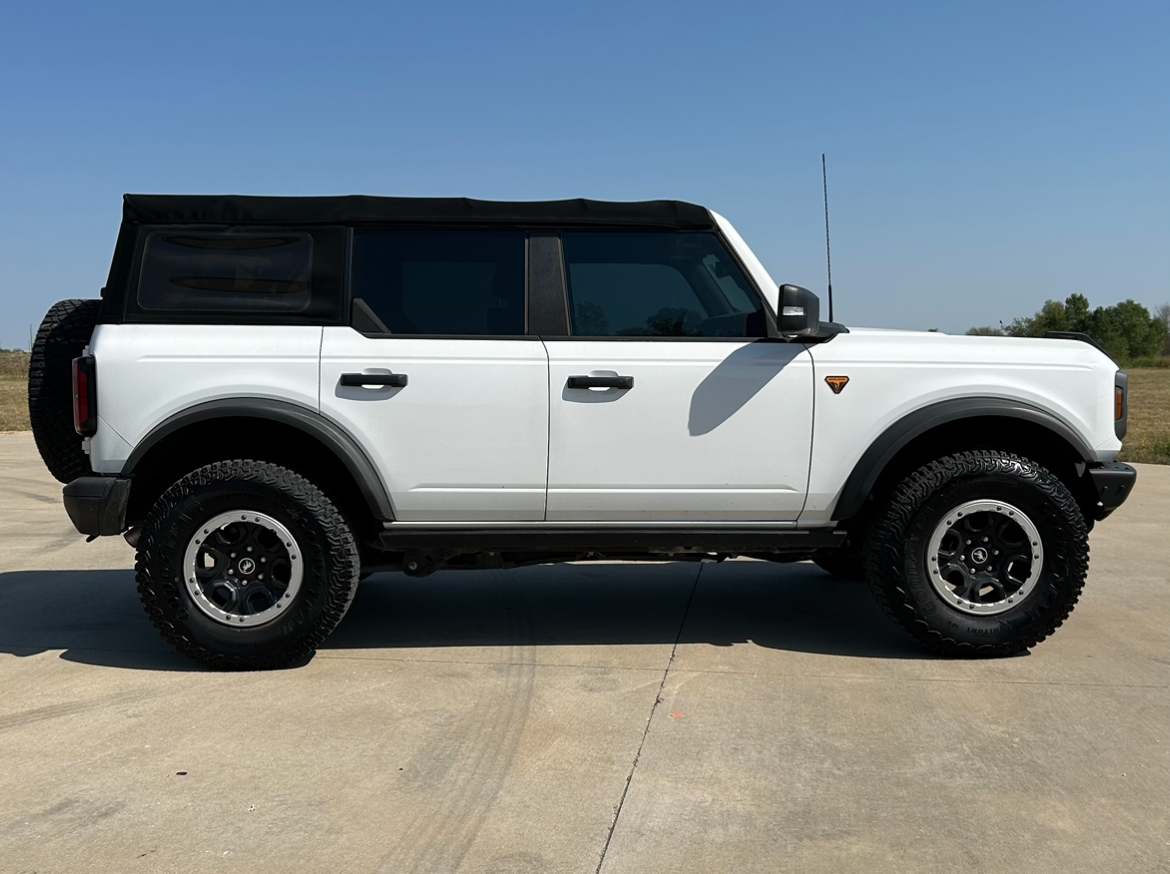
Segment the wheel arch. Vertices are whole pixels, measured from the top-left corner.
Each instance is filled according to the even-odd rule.
[[[335,423],[315,411],[293,403],[265,398],[229,398],[202,403],[176,413],[154,427],[136,446],[124,464],[120,475],[133,478],[127,519],[140,521],[160,494],[181,476],[209,462],[239,457],[248,457],[280,464],[308,476],[335,498],[352,517],[386,521],[394,520],[393,508],[386,487],[371,461],[354,438]]]
[[[832,516],[835,521],[845,521],[863,513],[868,501],[914,469],[937,457],[955,451],[985,448],[1016,452],[1042,464],[1063,480],[1082,504],[1083,469],[1076,466],[1094,460],[1093,451],[1075,429],[1051,412],[1022,401],[993,398],[963,398],[938,402],[911,412],[891,425],[866,449],[846,480]]]

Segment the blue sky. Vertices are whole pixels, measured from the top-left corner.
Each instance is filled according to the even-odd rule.
[[[581,196],[608,199],[681,198],[708,205],[730,218],[777,279],[825,290],[819,154],[828,152],[837,317],[845,323],[955,330],[1033,312],[1045,299],[1082,291],[1095,305],[1131,297],[1151,307],[1170,299],[1170,3],[963,3],[219,3],[6,4],[0,18],[0,346],[27,346],[28,329],[57,298],[95,296],[105,279],[125,191],[284,194],[357,193],[535,199]]]

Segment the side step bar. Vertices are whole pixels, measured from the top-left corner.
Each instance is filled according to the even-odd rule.
[[[594,553],[621,552],[645,552],[659,554],[692,553],[810,553],[816,550],[836,548],[844,542],[845,532],[832,530],[808,530],[715,527],[709,528],[550,527],[546,529],[534,527],[448,527],[431,529],[413,526],[397,530],[392,527],[377,534],[380,548],[392,552],[421,550],[557,552],[562,551]]]

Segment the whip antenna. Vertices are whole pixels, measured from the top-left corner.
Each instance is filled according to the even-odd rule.
[[[834,321],[833,295],[831,273],[831,256],[829,226],[829,218],[827,188],[827,170],[825,154],[822,153],[822,171],[826,235],[826,252],[828,287],[828,313],[830,322]]]

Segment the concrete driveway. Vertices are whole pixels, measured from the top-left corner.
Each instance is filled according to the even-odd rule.
[[[169,650],[146,620],[134,591],[132,550],[118,538],[86,544],[73,531],[28,435],[5,435],[0,447],[0,872],[499,872],[950,872],[1137,872],[1170,870],[1170,468],[1142,466],[1134,497],[1092,535],[1092,572],[1084,598],[1067,625],[1028,656],[989,662],[944,662],[921,651],[879,613],[863,584],[837,583],[810,564],[596,565],[369,579],[339,631],[307,666],[282,672],[226,675],[200,670]]]

